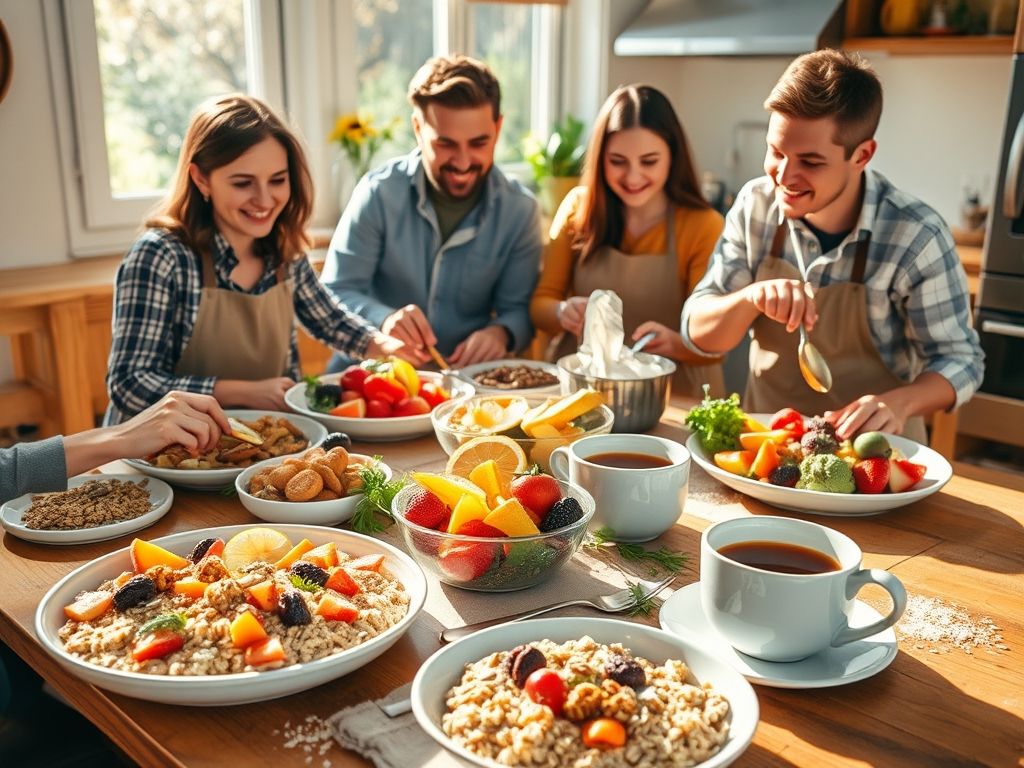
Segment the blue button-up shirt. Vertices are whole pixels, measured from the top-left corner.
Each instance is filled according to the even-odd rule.
[[[967,281],[948,226],[930,206],[894,187],[883,175],[867,169],[861,212],[855,227],[839,245],[823,254],[817,239],[802,222],[793,222],[807,261],[806,279],[815,289],[850,279],[858,240],[871,236],[864,278],[869,329],[881,358],[892,373],[909,384],[923,371],[933,371],[945,377],[955,389],[958,407],[969,399],[982,381],[984,356],[971,322]],[[688,336],[689,312],[701,296],[730,294],[751,284],[769,249],[779,218],[772,179],[763,176],[744,185],[726,218],[725,230],[712,255],[707,272],[684,305],[681,324],[683,340],[691,350],[705,355]],[[782,259],[799,269],[791,241],[784,240]]]
[[[427,194],[427,180],[418,149],[367,174],[357,186],[333,236],[321,278],[341,302],[379,328],[389,314],[410,303],[419,306],[429,319],[442,353],[449,354],[470,334],[490,324],[502,325],[512,334],[512,348],[521,349],[530,343],[533,331],[529,318],[529,302],[538,277],[541,246],[541,229],[538,204],[528,190],[493,166],[486,178],[481,198],[446,241],[442,243],[436,214]]]

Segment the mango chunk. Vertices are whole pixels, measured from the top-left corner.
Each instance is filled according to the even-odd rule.
[[[452,477],[448,477],[432,473],[418,472],[411,472],[412,479],[436,495],[444,503],[448,506],[454,508],[465,494],[470,494],[476,496],[482,504],[486,504],[486,492],[467,479]]]
[[[456,533],[463,524],[471,520],[484,520],[489,513],[489,509],[479,497],[471,494],[465,494],[454,507],[447,529],[449,533]]]
[[[535,535],[540,532],[536,525],[520,502],[514,498],[510,498],[498,506],[483,519],[484,523],[498,529],[510,537]]]

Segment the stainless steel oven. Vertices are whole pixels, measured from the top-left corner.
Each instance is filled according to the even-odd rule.
[[[981,391],[1024,400],[1024,56],[1022,36],[1018,33],[1015,43],[1009,103],[1000,158],[999,173],[985,247],[975,321],[986,356],[986,369]]]

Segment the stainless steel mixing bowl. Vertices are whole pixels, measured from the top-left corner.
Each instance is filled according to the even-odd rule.
[[[638,352],[636,357],[643,362],[656,365],[660,372],[646,378],[632,379],[615,379],[592,376],[581,372],[578,358],[575,353],[560,358],[557,362],[563,393],[570,393],[588,386],[602,393],[606,404],[613,411],[615,418],[612,431],[616,433],[630,433],[647,431],[656,425],[668,404],[671,380],[676,368],[675,362],[661,356]]]

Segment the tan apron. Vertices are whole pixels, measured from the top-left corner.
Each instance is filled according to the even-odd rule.
[[[627,254],[609,245],[600,247],[587,259],[575,265],[570,295],[588,296],[596,289],[613,289],[622,300],[625,343],[629,344],[635,329],[645,321],[652,320],[674,329],[680,327],[682,307],[686,297],[682,295],[675,232],[675,208],[670,205],[666,215],[667,237],[667,251],[660,254]],[[699,399],[703,398],[703,383],[710,384],[712,396],[724,396],[724,379],[721,364],[697,365],[674,360],[677,367],[672,383],[672,393]],[[558,338],[553,359],[576,352],[578,345],[577,336],[566,331]]]
[[[806,415],[821,415],[827,410],[836,410],[864,395],[880,393],[906,385],[887,368],[872,340],[867,318],[866,291],[863,281],[870,238],[857,242],[853,271],[849,282],[831,284],[818,289],[814,295],[819,318],[808,338],[822,354],[832,372],[833,388],[827,393],[819,393],[807,386],[799,371],[797,352],[800,335],[786,332],[785,325],[761,315],[752,323],[753,337],[750,348],[750,368],[744,402],[744,409],[753,413],[772,413],[784,407],[792,407]],[[755,278],[757,282],[775,279],[803,279],[797,269],[782,258],[782,249],[786,234],[786,224],[781,224],[775,233],[769,255],[759,266]],[[922,417],[911,417],[904,426],[903,435],[919,442],[928,444]]]
[[[285,279],[285,266],[283,262],[278,266],[276,275],[277,285],[264,293],[255,295],[218,288],[212,258],[202,255],[203,284],[197,318],[190,338],[175,368],[176,374],[253,381],[286,375],[294,317],[292,281]]]

